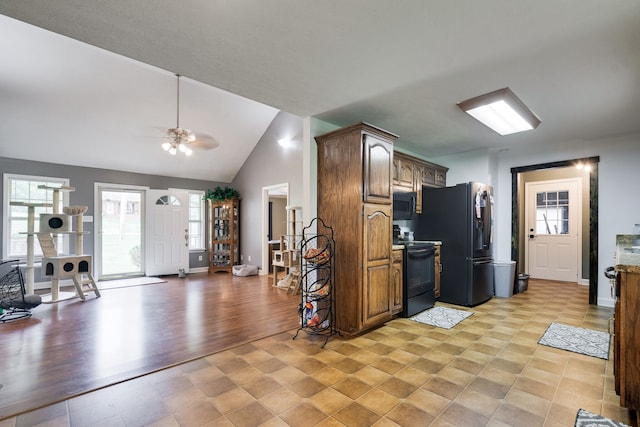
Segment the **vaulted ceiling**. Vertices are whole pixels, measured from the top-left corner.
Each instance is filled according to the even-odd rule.
[[[313,116],[340,126],[364,120],[399,135],[398,147],[431,158],[479,149],[506,149],[531,143],[549,151],[559,142],[588,140],[640,133],[640,3],[636,0],[570,0],[562,1],[462,0],[458,1],[410,0],[399,2],[380,0],[313,1],[305,0],[252,1],[84,0],[45,2],[34,0],[1,0],[0,9],[0,52],[3,58],[0,73],[0,156],[228,182],[232,179],[279,110],[302,117]],[[455,103],[508,85],[543,121],[535,131],[501,137],[461,112]],[[174,72],[181,74],[180,126],[193,129],[200,138],[193,157],[168,156],[160,147],[165,129],[176,125],[176,92]],[[279,137],[293,137],[296,130],[278,129]]]

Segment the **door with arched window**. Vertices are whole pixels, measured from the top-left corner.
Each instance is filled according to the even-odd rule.
[[[146,226],[146,245],[145,272],[147,276],[160,275],[179,274],[180,270],[189,271],[189,236],[188,213],[188,193],[176,190],[148,190],[147,195]]]

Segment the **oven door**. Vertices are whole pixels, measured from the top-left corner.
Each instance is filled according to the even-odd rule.
[[[435,285],[435,247],[432,245],[421,245],[419,246],[407,246],[406,251],[406,261],[405,276],[407,296],[412,297],[434,289]]]
[[[403,297],[403,306],[402,317],[409,317],[433,307],[435,303],[435,296],[434,292],[435,282],[435,246],[428,244],[414,244],[405,247],[404,268]]]

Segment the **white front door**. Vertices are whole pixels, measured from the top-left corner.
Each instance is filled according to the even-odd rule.
[[[188,207],[188,193],[174,190],[149,190],[147,194],[146,227],[146,246],[145,271],[147,276],[160,275],[178,274],[180,269],[189,270],[189,256]]]
[[[580,179],[545,181],[527,183],[525,187],[526,208],[526,219],[525,223],[527,235],[526,256],[526,270],[531,277],[550,280],[577,282],[578,278],[578,265],[580,234],[580,228],[579,218],[580,206],[579,199]]]

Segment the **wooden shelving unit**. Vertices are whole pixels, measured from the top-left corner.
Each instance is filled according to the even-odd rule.
[[[231,272],[234,265],[240,265],[240,230],[239,226],[240,214],[240,199],[232,199],[218,202],[210,202],[210,216],[211,220],[210,235],[210,247],[209,253],[210,259],[209,272],[213,272],[224,271]]]

